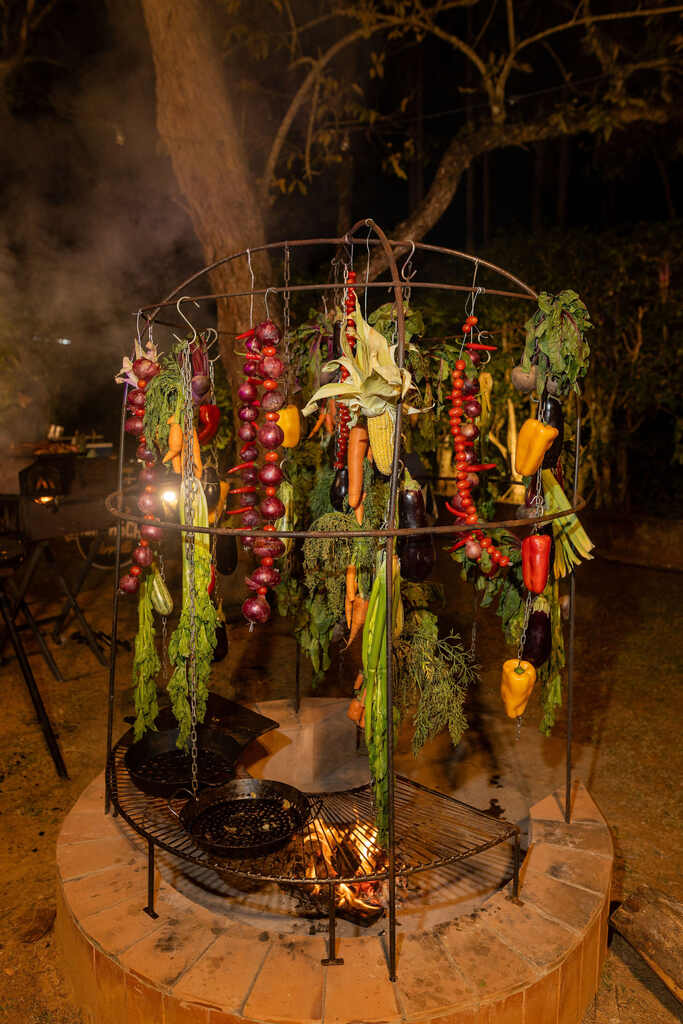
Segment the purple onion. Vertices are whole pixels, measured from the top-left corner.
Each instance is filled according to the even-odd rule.
[[[475,377],[473,378],[465,378],[463,382],[462,394],[464,398],[472,397],[478,393],[480,389],[479,380]]]
[[[255,529],[259,527],[263,521],[259,511],[254,507],[247,507],[241,517],[242,524],[249,529]]]
[[[260,584],[256,582],[249,576],[247,576],[244,581],[247,587],[251,590],[255,591],[259,589]]]
[[[469,472],[466,477],[467,481],[472,489],[476,489],[479,485],[479,476],[473,472]]]
[[[238,411],[238,415],[241,420],[247,422],[253,422],[258,418],[259,412],[258,408],[253,405],[242,405]]]
[[[269,422],[260,427],[258,434],[258,440],[266,449],[273,450],[280,446],[284,439],[284,433],[278,424]]]
[[[254,354],[260,354],[260,345],[256,337],[251,337],[246,339],[245,343],[245,347],[248,352]]]
[[[282,556],[285,551],[285,546],[283,542],[280,538],[265,538],[261,537],[254,540],[253,548],[253,552],[256,557],[260,559],[267,557],[277,558]]]
[[[269,412],[278,411],[284,405],[285,397],[283,393],[277,390],[273,390],[264,394],[261,400],[261,406],[264,411]]]
[[[136,453],[136,458],[150,465],[156,462],[157,457],[156,452],[152,449],[148,448],[143,444],[138,446]]]
[[[139,577],[126,574],[119,578],[119,590],[124,593],[129,594],[136,594],[139,588]]]
[[[242,471],[241,475],[242,481],[244,485],[256,485],[259,479],[259,472],[256,466],[245,466]]]
[[[480,403],[477,399],[471,398],[463,404],[463,410],[466,417],[474,419],[481,414],[482,408]]]
[[[476,457],[473,448],[467,447],[464,452],[463,455],[466,464],[468,464],[476,462]]]
[[[267,377],[274,379],[281,378],[285,370],[284,363],[276,356],[265,356],[261,362],[260,367],[262,373]]]
[[[473,351],[468,351],[468,355],[474,367],[478,366],[481,362],[482,357],[481,353],[475,350],[471,350]]]
[[[259,566],[251,574],[250,579],[254,581],[257,587],[262,586],[273,587],[277,586],[280,581],[280,573],[275,567]]]
[[[240,386],[238,390],[238,395],[241,400],[246,403],[252,403],[258,394],[256,387],[249,381],[245,381]]]
[[[280,467],[275,463],[266,463],[258,473],[258,479],[264,486],[277,486],[282,480],[284,475]]]
[[[140,525],[140,534],[143,539],[152,542],[158,542],[162,540],[163,536],[163,528],[157,525],[149,523],[145,523]]]
[[[145,407],[146,396],[145,395],[145,391],[141,389],[132,389],[127,396],[127,405],[131,408],[136,408],[141,409]]]
[[[136,417],[128,417],[125,421],[125,431],[134,436],[141,436],[143,433],[144,427],[142,418]]]
[[[274,521],[282,517],[285,511],[285,507],[282,501],[275,496],[266,498],[261,502],[260,509],[261,513],[265,519]]]
[[[144,568],[146,568],[150,566],[153,560],[153,550],[148,546],[142,546],[142,545],[135,548],[132,555],[133,561],[138,565]]]
[[[243,372],[246,377],[255,377],[258,373],[258,368],[259,364],[257,360],[251,359],[244,363]]]
[[[269,620],[271,612],[268,602],[261,596],[249,596],[244,602],[242,606],[242,613],[249,622],[264,624]]]
[[[245,550],[249,550],[253,547],[254,543],[254,539],[251,535],[247,535],[243,537],[242,536],[241,541],[242,545]]]
[[[268,319],[258,324],[255,329],[255,337],[259,344],[263,346],[269,345],[277,347],[281,339],[281,333],[279,328],[273,321]]]
[[[146,466],[140,470],[138,479],[142,485],[151,485],[156,483],[158,479],[158,469],[153,466]]]
[[[155,493],[144,492],[138,497],[137,504],[138,507],[143,514],[152,514],[157,513],[160,509],[160,502],[158,497]]]
[[[159,364],[152,361],[145,357],[141,357],[134,361],[132,367],[133,372],[138,379],[148,380],[157,375],[160,370]]]
[[[210,389],[211,384],[210,379],[207,375],[200,373],[193,376],[191,382],[193,397],[200,397],[206,395]]]
[[[254,506],[258,503],[258,494],[253,492],[249,493],[242,494],[238,496],[240,506],[246,508]]]
[[[463,437],[467,440],[473,440],[477,438],[479,434],[479,429],[472,423],[463,423],[460,428]]]
[[[240,439],[246,442],[255,440],[257,433],[257,428],[250,422],[243,422],[238,429],[238,435]]]
[[[465,552],[468,558],[472,560],[477,560],[481,555],[482,549],[479,543],[473,539],[469,539],[465,545]]]
[[[244,462],[251,462],[255,460],[259,454],[258,449],[255,444],[245,444],[240,451],[240,459]]]

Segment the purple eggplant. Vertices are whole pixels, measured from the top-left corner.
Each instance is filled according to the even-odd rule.
[[[397,550],[401,563],[401,574],[404,579],[414,582],[421,582],[430,575],[434,567],[436,556],[432,535],[419,535],[398,537]],[[428,526],[422,490],[406,487],[399,494],[399,528],[422,528]]]
[[[542,610],[531,611],[526,632],[526,637],[522,654],[522,659],[529,662],[536,668],[540,667],[549,658],[551,650],[551,623],[549,614]]]
[[[546,453],[541,467],[554,469],[561,454],[564,437],[564,418],[561,403],[555,398],[545,392],[539,410],[539,419],[548,425],[557,429],[559,433]]]
[[[334,510],[342,513],[344,506],[344,502],[347,497],[349,488],[348,471],[346,467],[337,470],[330,489],[330,502]]]
[[[217,625],[215,633],[216,643],[212,657],[212,662],[215,663],[222,661],[226,656],[228,652],[228,640],[225,622],[221,621]]]

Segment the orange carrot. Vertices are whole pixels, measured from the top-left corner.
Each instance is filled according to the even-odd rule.
[[[199,443],[196,429],[193,428],[193,453],[194,475],[199,479],[201,479],[203,469]]]
[[[358,593],[353,602],[350,630],[349,637],[346,645],[347,649],[353,642],[359,634],[365,622],[369,601],[365,599]]]
[[[354,682],[354,691],[358,691],[361,687],[363,683],[363,672],[361,669],[358,673],[356,678]]]
[[[351,625],[352,609],[354,599],[357,593],[356,568],[353,563],[347,567],[346,574],[345,607],[345,614],[348,629]]]
[[[162,461],[165,463],[181,455],[183,443],[183,434],[181,426],[176,422],[173,416],[167,421],[170,427],[168,438],[168,450]]]
[[[363,522],[364,508],[364,501],[366,494],[364,491],[360,503],[354,510],[355,517],[359,525],[361,527]]]
[[[175,473],[180,475],[182,472],[182,457],[179,455],[177,455],[172,457],[172,466]]]
[[[363,463],[369,444],[367,429],[363,426],[356,426],[351,429],[349,434],[347,463],[348,467],[348,501],[351,508],[356,509],[361,500],[363,477]]]
[[[369,463],[372,464],[373,462],[373,455],[372,450],[369,446],[368,449],[366,453],[366,457]]]
[[[326,414],[325,407],[324,403],[321,410],[313,428],[307,437],[307,440],[311,439],[318,431],[321,427],[325,419]]]
[[[350,703],[347,712],[347,716],[349,719],[357,724],[360,722],[364,708],[359,699],[353,698]]]
[[[359,729],[364,729],[365,727],[365,707],[363,707],[363,708],[359,724]]]

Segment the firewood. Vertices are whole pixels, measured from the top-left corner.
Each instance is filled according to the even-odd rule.
[[[660,892],[648,886],[641,886],[611,916],[612,926],[633,946],[679,1001],[683,1003],[683,906]]]

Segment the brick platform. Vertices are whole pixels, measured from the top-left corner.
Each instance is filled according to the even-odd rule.
[[[336,947],[345,965],[323,967],[324,936],[284,936],[232,923],[193,903],[157,877],[156,921],[142,912],[146,891],[146,855],[141,841],[117,820],[103,816],[103,776],[88,787],[66,819],[57,844],[57,941],[73,996],[89,1024],[244,1024],[251,1022],[289,1024],[412,1021],[428,1024],[578,1024],[596,991],[605,953],[613,851],[608,826],[582,784],[574,784],[572,825],[564,825],[561,794],[552,794],[530,809],[530,848],[522,867],[520,905],[499,892],[476,913],[423,934],[399,935],[398,982],[388,981],[385,947],[380,937],[340,938]]]

